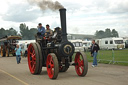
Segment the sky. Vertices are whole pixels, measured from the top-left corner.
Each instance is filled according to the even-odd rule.
[[[67,31],[68,33],[81,34],[94,35],[97,29],[98,30],[105,30],[106,28],[115,29],[119,32],[119,36],[122,37],[128,37],[128,0],[58,0],[67,10]],[[52,29],[56,27],[60,26],[60,17],[59,12],[58,10],[54,11],[53,11],[49,9],[45,10],[41,10],[36,4],[31,4],[26,0],[0,0],[0,28],[10,29],[11,27],[19,31],[19,26],[21,23],[25,23],[29,28],[36,28],[38,24],[38,23],[42,23],[43,27],[44,26],[47,24],[49,24],[51,28]],[[55,1],[57,0],[52,0]]]

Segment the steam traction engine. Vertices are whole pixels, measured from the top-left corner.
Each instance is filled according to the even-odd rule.
[[[11,55],[15,56],[15,49],[17,42],[17,40],[20,40],[22,38],[19,36],[6,36],[1,38],[0,39],[0,43],[1,45],[0,46],[1,50],[0,48],[1,54],[1,56],[3,57],[7,56],[5,57],[9,57],[9,54],[13,54]]]
[[[75,66],[76,73],[80,76],[85,76],[87,74],[88,68],[88,62],[86,57],[84,53],[82,52],[78,52],[74,53],[75,48],[74,47],[72,43],[67,40],[66,23],[66,9],[64,9],[64,8],[59,10],[60,12],[61,24],[61,28],[57,27],[54,31],[53,36],[49,37],[44,37],[41,39],[36,39],[37,42],[35,43],[31,43],[28,48],[28,61],[29,69],[32,74],[40,74],[42,70],[42,67],[47,67],[47,72],[50,79],[56,79],[58,75],[59,72],[66,72],[71,64]],[[75,55],[75,57],[73,60],[72,56]]]

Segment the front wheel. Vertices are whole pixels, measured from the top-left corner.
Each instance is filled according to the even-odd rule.
[[[54,53],[50,53],[49,55],[48,53],[46,65],[47,67],[47,72],[50,79],[56,79],[58,75],[59,71],[59,66],[57,58],[55,54]]]
[[[77,52],[75,58],[75,65],[76,63],[75,68],[77,74],[82,77],[86,75],[88,70],[88,63],[85,53],[81,52]]]
[[[40,58],[41,56],[40,55],[39,48],[36,43],[31,43],[28,48],[28,63],[29,69],[32,74],[39,74],[41,72],[42,68],[41,69],[42,65],[40,65],[40,61],[41,63]]]

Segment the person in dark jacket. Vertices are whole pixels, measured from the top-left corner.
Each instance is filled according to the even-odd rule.
[[[91,51],[91,55],[93,58],[93,62],[92,67],[98,66],[97,65],[97,58],[98,50],[100,50],[99,46],[96,42],[95,44],[95,40],[92,41]]]

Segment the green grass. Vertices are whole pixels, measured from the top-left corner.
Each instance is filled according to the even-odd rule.
[[[98,54],[97,59],[101,60],[99,62],[99,63],[110,64],[108,63],[112,64],[121,65],[128,66],[128,49],[125,49],[121,50],[113,50],[115,51],[109,50],[100,50]],[[86,55],[89,62],[92,62],[93,61],[93,57],[91,57],[90,52],[85,52]],[[111,61],[113,60],[116,62]]]
[[[101,60],[100,61],[99,63],[103,63],[107,64],[112,63],[113,64],[112,60],[116,61],[114,63],[114,64],[123,65],[124,65],[128,66],[128,49],[125,49],[121,50],[113,50],[115,51],[109,50],[100,50],[98,54],[97,59]],[[85,52],[86,55],[88,59],[88,61],[92,62],[93,58],[93,57],[90,56],[90,52]],[[121,62],[117,62],[120,61],[121,61]],[[124,62],[122,62],[122,61],[123,61]]]

